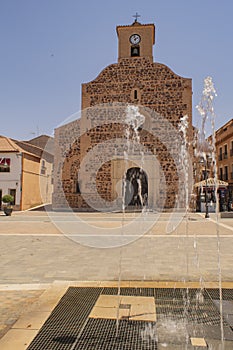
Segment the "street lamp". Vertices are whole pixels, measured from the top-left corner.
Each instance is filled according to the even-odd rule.
[[[208,160],[210,160],[210,156],[209,156],[206,154],[203,158],[202,156],[201,163],[204,163],[205,175],[205,180],[204,178],[205,182],[205,218],[209,218],[209,213],[208,196],[208,174],[207,170],[208,166]]]
[[[206,182],[205,191],[205,208],[206,206],[205,210],[206,208],[205,214],[205,218],[209,218],[208,202],[207,190],[208,182],[207,166],[207,157],[206,155],[205,164],[205,184]]]

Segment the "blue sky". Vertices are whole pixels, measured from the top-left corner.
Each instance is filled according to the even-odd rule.
[[[81,84],[94,79],[105,66],[117,62],[117,43],[116,26],[131,24],[134,20],[132,16],[136,11],[141,14],[140,23],[156,23],[156,43],[154,49],[154,61],[165,64],[179,75],[193,79],[193,125],[200,125],[200,118],[195,108],[201,97],[204,77],[212,76],[218,96],[215,100],[216,124],[217,128],[233,117],[233,22],[232,18],[233,4],[231,0],[214,1],[206,0],[189,1],[185,0],[137,0],[119,1],[101,0],[97,1],[63,0],[0,0],[0,109],[1,123],[0,134],[18,139],[29,139],[40,133],[51,134],[54,128],[72,114],[81,109]]]

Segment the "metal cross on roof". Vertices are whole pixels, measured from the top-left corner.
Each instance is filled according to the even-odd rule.
[[[132,16],[135,18],[135,22],[137,22],[137,20],[140,16],[141,17],[136,11],[136,14]]]

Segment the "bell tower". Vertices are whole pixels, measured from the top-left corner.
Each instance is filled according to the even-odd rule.
[[[137,194],[139,189],[137,180],[141,178],[141,195],[147,203],[148,208],[158,211],[162,204],[165,209],[174,209],[180,185],[179,171],[175,161],[179,158],[180,149],[176,137],[180,134],[178,129],[182,117],[188,115],[188,142],[192,145],[193,132],[192,121],[192,80],[178,75],[163,63],[153,62],[153,46],[155,42],[155,24],[140,24],[137,13],[131,25],[121,25],[116,27],[118,39],[118,63],[112,63],[99,72],[95,79],[82,84],[82,108],[81,117],[57,128],[55,132],[55,158],[53,208],[59,209],[66,208],[80,208],[87,211],[96,210],[106,204],[107,211],[112,207],[112,203],[122,200],[123,191],[118,191],[123,184],[122,179],[127,178]],[[141,170],[137,166],[141,160],[138,147],[131,147],[130,152],[131,157],[127,163],[123,161],[122,152],[126,148],[125,125],[126,106],[138,106],[140,111],[146,118],[142,128],[138,128],[141,146],[145,148],[145,161]],[[129,190],[127,186],[125,193],[128,201]],[[133,210],[135,202],[129,201]],[[152,155],[156,158],[156,162],[151,160]],[[162,190],[166,183],[166,191]],[[92,208],[90,203],[95,203]]]
[[[136,18],[132,25],[117,26],[116,31],[117,29],[118,41],[118,62],[123,58],[130,58],[134,59],[136,57],[144,57],[148,58],[153,63],[153,46],[155,43],[155,28],[154,24],[143,24],[139,23],[137,19],[138,15],[135,15]]]

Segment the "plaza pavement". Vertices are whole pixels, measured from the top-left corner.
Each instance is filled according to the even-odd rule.
[[[190,286],[219,287],[219,277],[224,288],[233,288],[232,252],[233,248],[233,219],[221,219],[210,213],[210,219],[205,219],[203,214],[190,213],[184,217],[180,223],[178,219],[171,223],[174,229],[171,233],[166,232],[170,214],[164,213],[158,216],[154,213],[148,213],[146,217],[139,217],[137,224],[139,235],[134,225],[130,231],[127,227],[140,215],[127,213],[124,217],[119,213],[75,213],[80,220],[75,224],[76,230],[74,236],[68,237],[61,233],[59,228],[63,228],[67,232],[74,229],[73,219],[66,213],[59,212],[50,214],[42,211],[29,211],[25,212],[14,212],[10,218],[0,214],[0,244],[1,248],[0,271],[0,337],[3,336],[0,342],[0,349],[13,349],[13,344],[7,340],[11,333],[17,332],[17,320],[34,306],[41,302],[46,304],[43,315],[45,319],[58,300],[69,284],[94,286],[95,285],[117,285],[120,278],[122,284],[137,285],[141,284],[146,287],[148,282],[151,286]],[[131,236],[132,242],[120,247],[102,249],[96,247],[99,243],[94,234],[99,228],[102,235],[101,241],[108,246],[114,245],[116,234]],[[28,341],[32,339],[42,324],[41,319],[34,331],[30,325],[28,334],[29,340],[21,339],[21,347],[17,346],[17,350],[25,349]],[[53,296],[50,300],[49,307],[46,303],[47,297],[51,291]],[[88,241],[81,241],[88,236]],[[142,232],[146,228],[150,227],[146,232]],[[87,243],[81,245],[79,241]],[[177,218],[181,217],[178,212]]]

